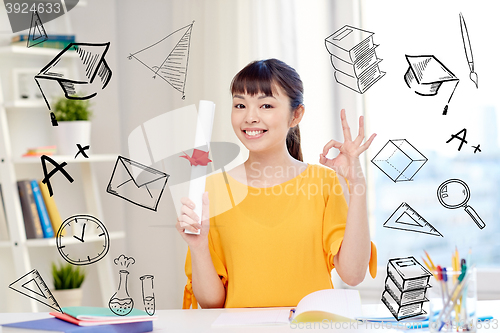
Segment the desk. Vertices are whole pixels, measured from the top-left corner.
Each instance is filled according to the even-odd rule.
[[[388,333],[399,332],[402,330],[391,329],[371,328],[360,325],[358,329],[348,329],[322,328],[317,324],[316,329],[296,328],[294,329],[290,326],[285,325],[273,326],[251,326],[211,327],[211,323],[223,312],[261,310],[263,309],[197,309],[195,310],[158,310],[156,313],[160,318],[154,322],[154,332],[190,333],[213,332],[238,333],[247,333],[262,332],[266,333],[291,332],[325,332],[329,331],[342,332],[373,332]],[[0,313],[0,324],[30,320],[40,319],[50,317],[47,313]],[[500,300],[496,301],[478,301],[478,316],[491,315],[496,319],[500,320]],[[382,303],[375,305],[363,305],[363,314],[379,313],[386,316],[388,311]],[[500,321],[497,329],[480,329],[479,332],[484,333],[492,333],[500,331]],[[406,330],[406,332],[422,332],[425,330]]]

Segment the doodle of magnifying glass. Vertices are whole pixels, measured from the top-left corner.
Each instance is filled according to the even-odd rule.
[[[446,208],[450,209],[454,209],[464,207],[465,210],[481,230],[485,227],[485,224],[473,208],[467,204],[470,198],[470,192],[469,188],[466,183],[461,180],[457,179],[449,179],[440,185],[437,190],[437,196],[440,203]]]

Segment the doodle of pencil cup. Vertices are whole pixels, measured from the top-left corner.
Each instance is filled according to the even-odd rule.
[[[477,291],[476,268],[467,269],[467,274],[461,274],[465,271],[453,271],[451,267],[441,274],[434,274],[430,281],[432,288],[429,288],[427,295],[429,299],[429,330],[434,333],[441,332],[449,333],[452,332],[477,332],[478,325],[476,311]]]
[[[145,308],[145,310],[150,316],[154,315],[155,311],[155,300],[153,288],[153,282],[154,276],[150,275],[145,275],[140,277],[140,279],[142,283],[142,288],[143,300]]]
[[[111,298],[109,302],[109,307],[111,311],[117,315],[124,316],[128,314],[132,311],[134,303],[128,292],[127,288],[128,276],[129,272],[126,270],[119,270],[119,284],[118,289],[114,295]]]

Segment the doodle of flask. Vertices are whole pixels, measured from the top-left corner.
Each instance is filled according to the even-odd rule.
[[[128,314],[132,311],[134,303],[133,300],[128,293],[127,287],[128,281],[128,276],[129,272],[126,270],[119,270],[119,284],[118,289],[114,295],[111,298],[109,302],[109,307],[111,311],[117,315],[124,316]]]

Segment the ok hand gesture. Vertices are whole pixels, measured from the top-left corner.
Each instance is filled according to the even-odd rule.
[[[341,109],[341,120],[344,139],[343,143],[333,140],[331,140],[324,146],[323,151],[320,155],[320,163],[332,169],[351,183],[355,183],[360,181],[364,181],[364,178],[359,160],[359,155],[368,149],[376,135],[377,134],[372,134],[368,140],[363,145],[362,143],[364,139],[364,121],[363,116],[360,116],[359,121],[359,131],[357,136],[353,142],[350,130],[346,117],[345,110]],[[339,153],[335,158],[331,159],[327,158],[326,156],[332,147],[338,149]]]

